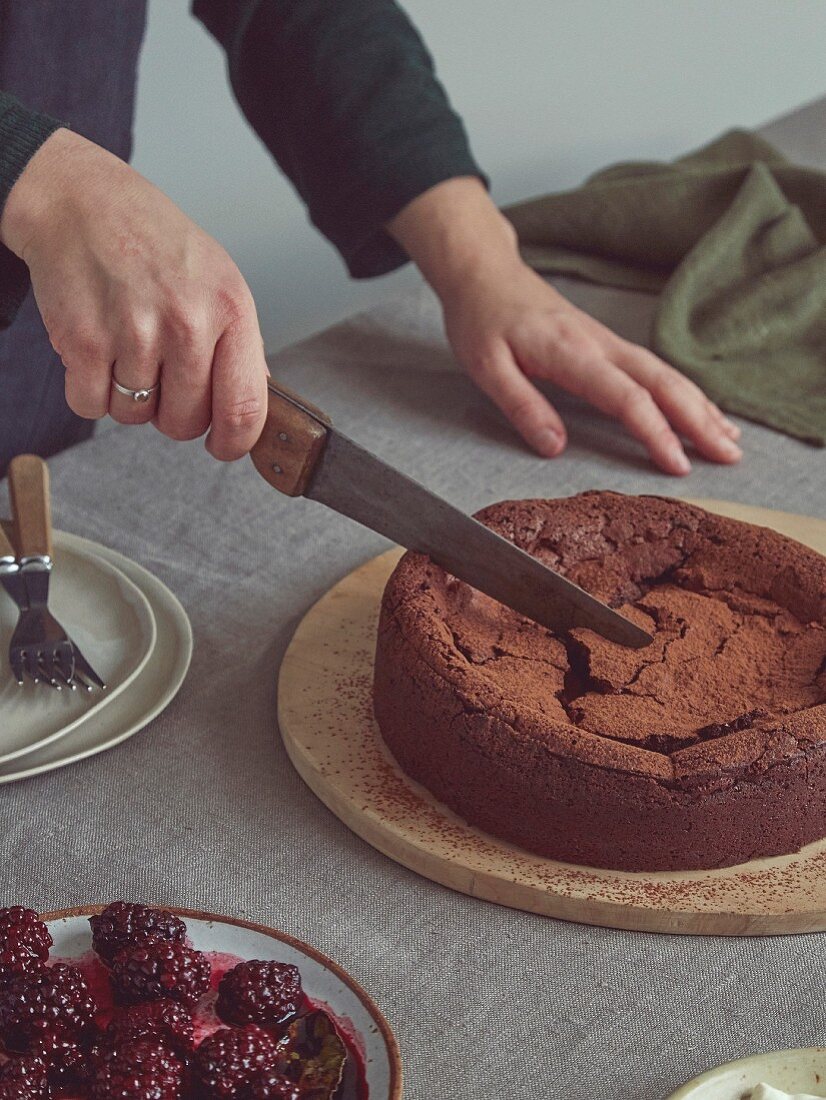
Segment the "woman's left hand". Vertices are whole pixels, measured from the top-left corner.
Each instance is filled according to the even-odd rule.
[[[567,443],[566,428],[557,410],[532,380],[549,381],[582,398],[618,421],[645,446],[653,462],[670,475],[685,475],[692,469],[681,440],[689,441],[702,456],[718,463],[735,464],[743,455],[736,442],[741,432],[691,381],[649,351],[623,339],[574,306],[522,262],[512,227],[495,207],[478,179],[456,178],[437,185],[410,203],[387,227],[405,247],[441,299],[448,337],[459,363],[482,390],[493,400],[529,445],[545,458],[561,454]]]
[[[564,450],[568,438],[562,417],[531,379],[548,381],[585,400],[616,420],[645,446],[653,462],[669,474],[686,475],[691,468],[681,440],[687,440],[704,458],[721,463],[737,463],[742,453],[735,441],[741,432],[694,383],[646,349],[625,340],[577,308],[518,259],[506,271],[479,272],[442,297],[446,331],[458,360],[477,385],[494,401],[528,444],[543,456],[554,457]]]

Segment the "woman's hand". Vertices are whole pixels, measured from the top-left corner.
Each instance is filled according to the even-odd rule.
[[[457,179],[441,184],[412,202],[388,227],[414,258],[442,300],[447,336],[460,363],[477,384],[499,407],[529,445],[546,458],[558,455],[566,445],[566,429],[556,409],[529,379],[550,380],[619,420],[647,449],[653,461],[668,474],[685,475],[691,468],[680,438],[689,441],[703,457],[722,463],[737,463],[742,453],[735,441],[741,433],[693,383],[645,349],[625,341],[575,307],[520,261],[513,232],[475,179]]]
[[[578,309],[520,261],[508,270],[468,277],[466,284],[443,298],[447,334],[458,359],[480,388],[494,401],[529,445],[546,458],[558,455],[566,445],[565,425],[554,407],[529,379],[545,379],[586,400],[604,413],[615,418],[646,447],[653,461],[667,473],[685,476],[691,468],[680,438],[688,440],[704,458],[723,463],[738,462],[742,452],[735,442],[741,432],[689,379],[642,347],[627,342]]]
[[[77,134],[59,129],[38,150],[11,191],[0,221],[0,239],[29,266],[35,296],[52,344],[66,367],[66,397],[71,408],[82,417],[99,418],[108,414],[122,423],[153,422],[165,434],[177,440],[193,439],[209,430],[206,446],[217,459],[232,460],[245,454],[258,439],[265,419],[267,370],[254,302],[240,273],[224,249],[181,212],[170,199],[122,161]],[[160,386],[147,402],[140,403],[114,389],[113,378],[132,391]]]

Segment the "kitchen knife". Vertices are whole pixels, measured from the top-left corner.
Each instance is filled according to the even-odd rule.
[[[638,649],[653,641],[646,632],[547,566],[339,433],[325,414],[275,381],[268,382],[268,415],[262,434],[250,453],[257,470],[270,485],[289,496],[304,496],[328,506],[409,549],[428,555],[436,564],[473,587],[549,629],[562,633],[574,627],[587,627],[612,641]]]

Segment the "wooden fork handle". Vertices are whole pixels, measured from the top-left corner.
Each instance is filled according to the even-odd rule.
[[[270,485],[287,495],[295,497],[303,494],[308,486],[315,468],[323,452],[331,422],[323,412],[279,383],[271,379],[268,385],[268,409],[266,422],[261,435],[251,452],[251,458],[258,471]]]
[[[27,558],[52,558],[52,538],[50,508],[49,473],[45,462],[37,455],[20,455],[11,460],[8,473],[17,544],[18,556],[21,561]]]
[[[0,521],[0,562],[4,559],[16,559],[16,552],[11,543],[6,533],[3,523]]]

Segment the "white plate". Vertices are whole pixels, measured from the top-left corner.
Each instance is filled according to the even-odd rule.
[[[312,1000],[324,1002],[356,1038],[363,1051],[370,1100],[401,1100],[402,1093],[400,1056],[396,1042],[388,1023],[367,993],[339,966],[310,946],[272,928],[212,914],[172,908],[186,923],[190,940],[198,950],[234,955],[246,959],[275,960],[293,964],[299,968],[304,989]],[[72,958],[84,955],[92,949],[88,916],[102,907],[87,907],[44,916],[54,940],[52,955]]]
[[[97,556],[120,572],[140,590],[148,603],[156,625],[156,640],[145,666],[124,691],[104,707],[93,711],[67,735],[45,747],[38,747],[19,760],[0,766],[0,784],[30,777],[77,761],[115,746],[140,730],[162,711],[176,695],[188,670],[192,652],[192,631],[184,609],[167,587],[145,569],[114,551],[74,535],[54,532],[55,549]]]
[[[21,688],[4,659],[0,668],[0,766],[68,735],[94,713],[109,707],[129,686],[146,666],[156,642],[156,624],[148,601],[135,584],[92,549],[65,543],[65,538],[55,533],[54,550],[56,565],[50,585],[49,602],[51,610],[107,685],[106,691],[59,691],[27,680]],[[0,593],[0,653],[5,657],[18,616],[17,609],[5,593]]]
[[[748,1100],[751,1091],[762,1082],[789,1094],[807,1094],[826,1097],[826,1047],[810,1048],[785,1050],[755,1055],[717,1067],[692,1080],[670,1095],[666,1100]]]

